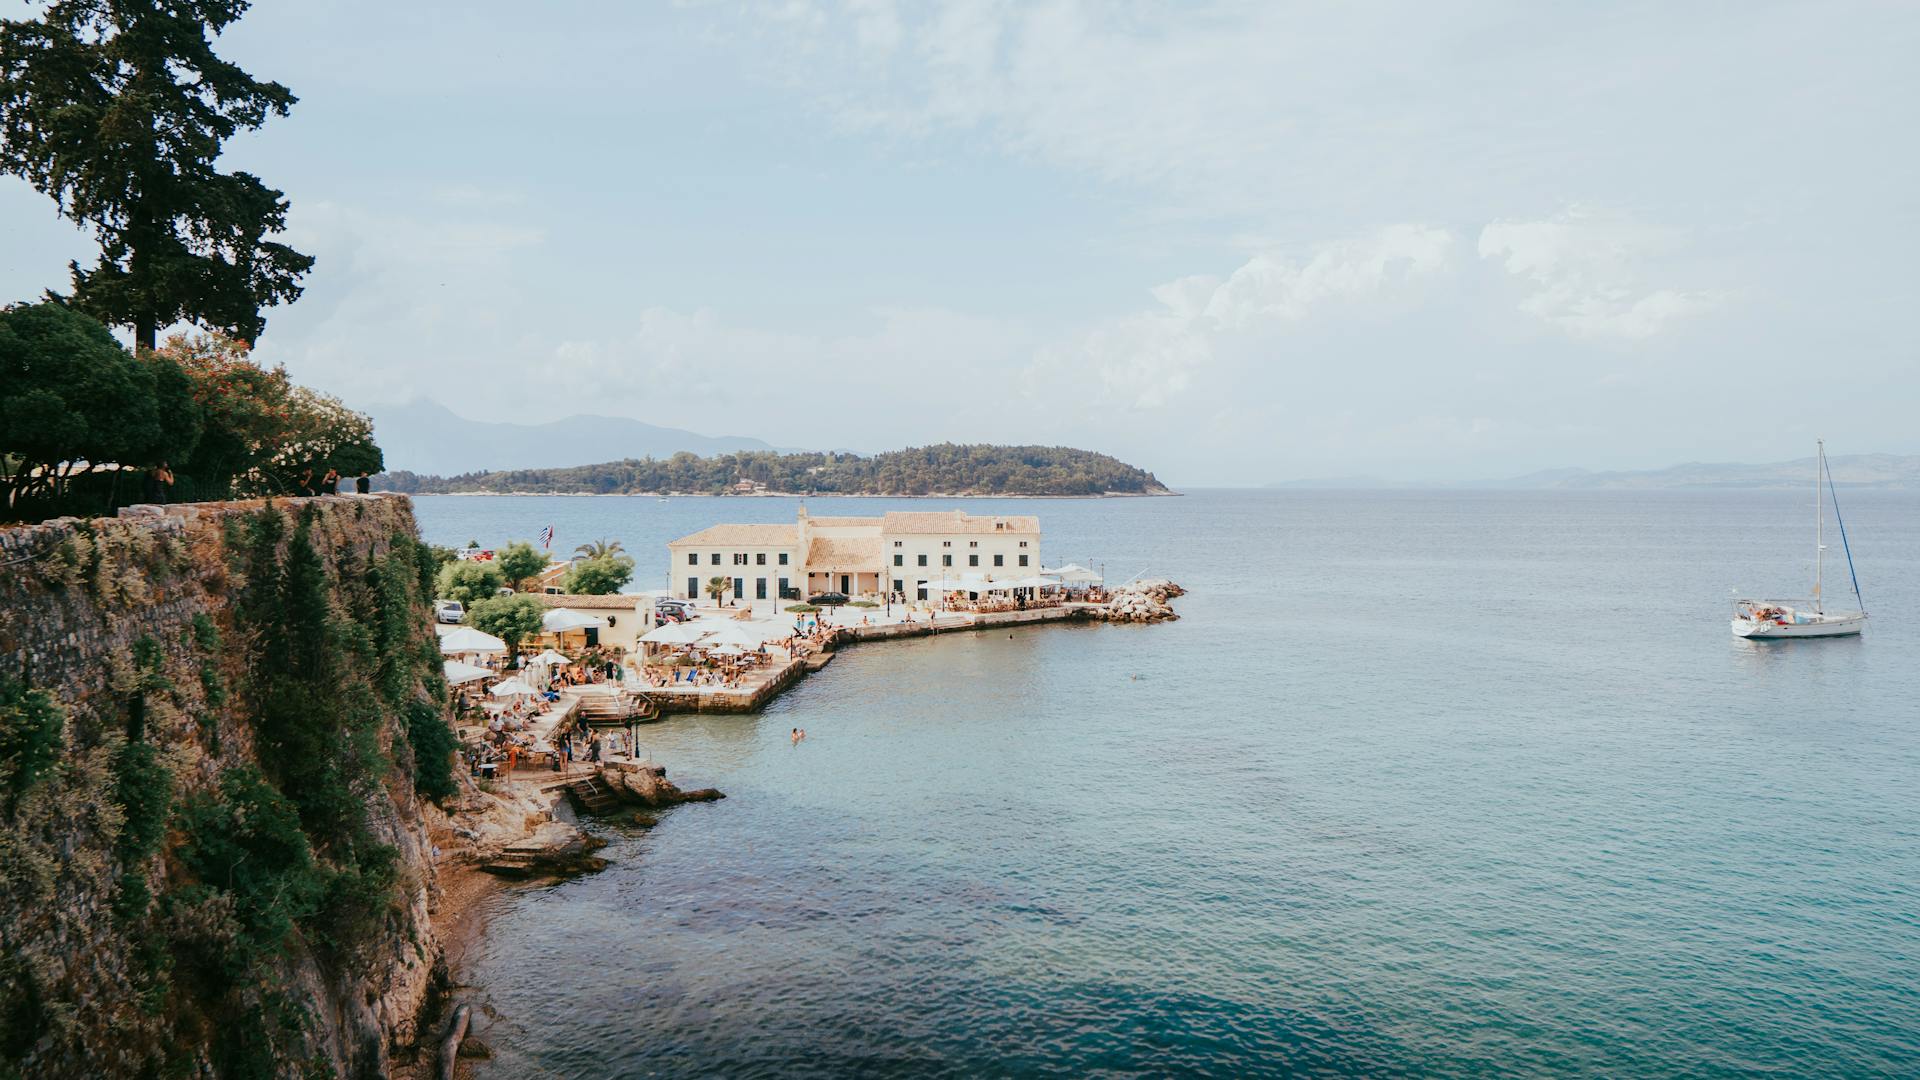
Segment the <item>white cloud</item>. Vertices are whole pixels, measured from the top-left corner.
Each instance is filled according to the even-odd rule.
[[[1317,306],[1339,299],[1375,294],[1399,282],[1444,270],[1455,238],[1445,228],[1403,223],[1326,246],[1300,267],[1265,252],[1250,259],[1213,292],[1204,309],[1206,316],[1218,325],[1236,327],[1261,319],[1299,320]]]
[[[1652,337],[1678,322],[1716,307],[1724,295],[1714,290],[1655,287],[1647,283],[1650,265],[1672,252],[1680,240],[1673,232],[1646,225],[1625,216],[1576,207],[1552,220],[1489,223],[1481,232],[1477,251],[1483,259],[1496,260],[1511,275],[1528,283],[1531,289],[1519,305],[1522,311],[1577,336],[1636,340]]]
[[[1152,289],[1156,307],[1096,325],[1071,344],[1044,349],[1031,365],[1025,383],[1028,394],[1047,396],[1081,391],[1081,402],[1137,410],[1161,409],[1181,397],[1197,374],[1214,361],[1216,344],[1224,337],[1266,332],[1342,306],[1396,299],[1399,291],[1447,269],[1455,237],[1443,227],[1401,223],[1325,245],[1301,261],[1275,250],[1257,253],[1223,280],[1201,276],[1180,278]]]

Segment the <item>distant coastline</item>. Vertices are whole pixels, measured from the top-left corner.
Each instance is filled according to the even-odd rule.
[[[1092,498],[1175,494],[1151,473],[1105,454],[1071,447],[939,444],[873,454],[743,451],[707,457],[686,453],[557,468],[477,471],[446,477],[396,470],[373,477],[373,488],[407,494],[579,494],[583,495],[789,497],[822,496],[908,498]]]
[[[1628,491],[1789,490],[1807,487],[1813,478],[1814,458],[1810,457],[1762,464],[1733,463],[1687,463],[1660,469],[1621,471],[1594,471],[1578,468],[1550,469],[1511,478],[1457,482],[1406,482],[1370,476],[1354,476],[1274,482],[1262,486],[1268,489],[1293,490],[1481,490]],[[1860,454],[1828,456],[1834,485],[1842,489],[1906,491],[1920,490],[1920,455]]]
[[[406,494],[423,496],[470,497],[484,496],[626,498],[819,498],[823,497],[870,499],[1010,499],[1063,500],[1129,498],[1179,497],[1185,493],[1169,489],[1142,492],[1112,491],[1084,494],[1032,494],[967,492],[963,493],[925,493],[913,494],[814,492],[761,492],[745,493],[723,492],[650,492],[644,491],[628,492],[469,490],[434,492],[412,492]]]

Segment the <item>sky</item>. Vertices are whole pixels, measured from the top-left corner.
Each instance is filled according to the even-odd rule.
[[[1552,467],[1627,468],[1804,457],[1821,434],[1832,452],[1920,453],[1920,348],[1913,333],[1920,206],[1920,5],[1893,3],[1411,3],[845,2],[544,4],[263,0],[219,41],[224,56],[300,95],[292,115],[230,142],[225,163],[257,173],[291,199],[289,241],[319,259],[300,301],[271,311],[255,355],[362,408],[426,396],[474,419],[543,421],[585,411],[796,446],[872,451],[945,440],[1064,444],[1109,452],[1176,484],[1241,484],[1348,475],[1431,481],[1509,476]],[[0,178],[0,301],[34,298],[93,248],[24,183]]]

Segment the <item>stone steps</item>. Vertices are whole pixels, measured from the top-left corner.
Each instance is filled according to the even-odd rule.
[[[622,802],[605,784],[594,777],[590,776],[568,784],[566,789],[570,799],[578,811],[595,814],[604,814],[618,809]]]

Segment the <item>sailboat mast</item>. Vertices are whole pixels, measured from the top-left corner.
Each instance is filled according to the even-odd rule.
[[[1814,589],[1815,612],[1824,613],[1822,592],[1822,575],[1824,546],[1823,539],[1823,515],[1821,511],[1820,481],[1824,460],[1824,440],[1816,440],[1817,451],[1816,460],[1816,481],[1814,487],[1815,498],[1814,507],[1816,522],[1816,579]]]

